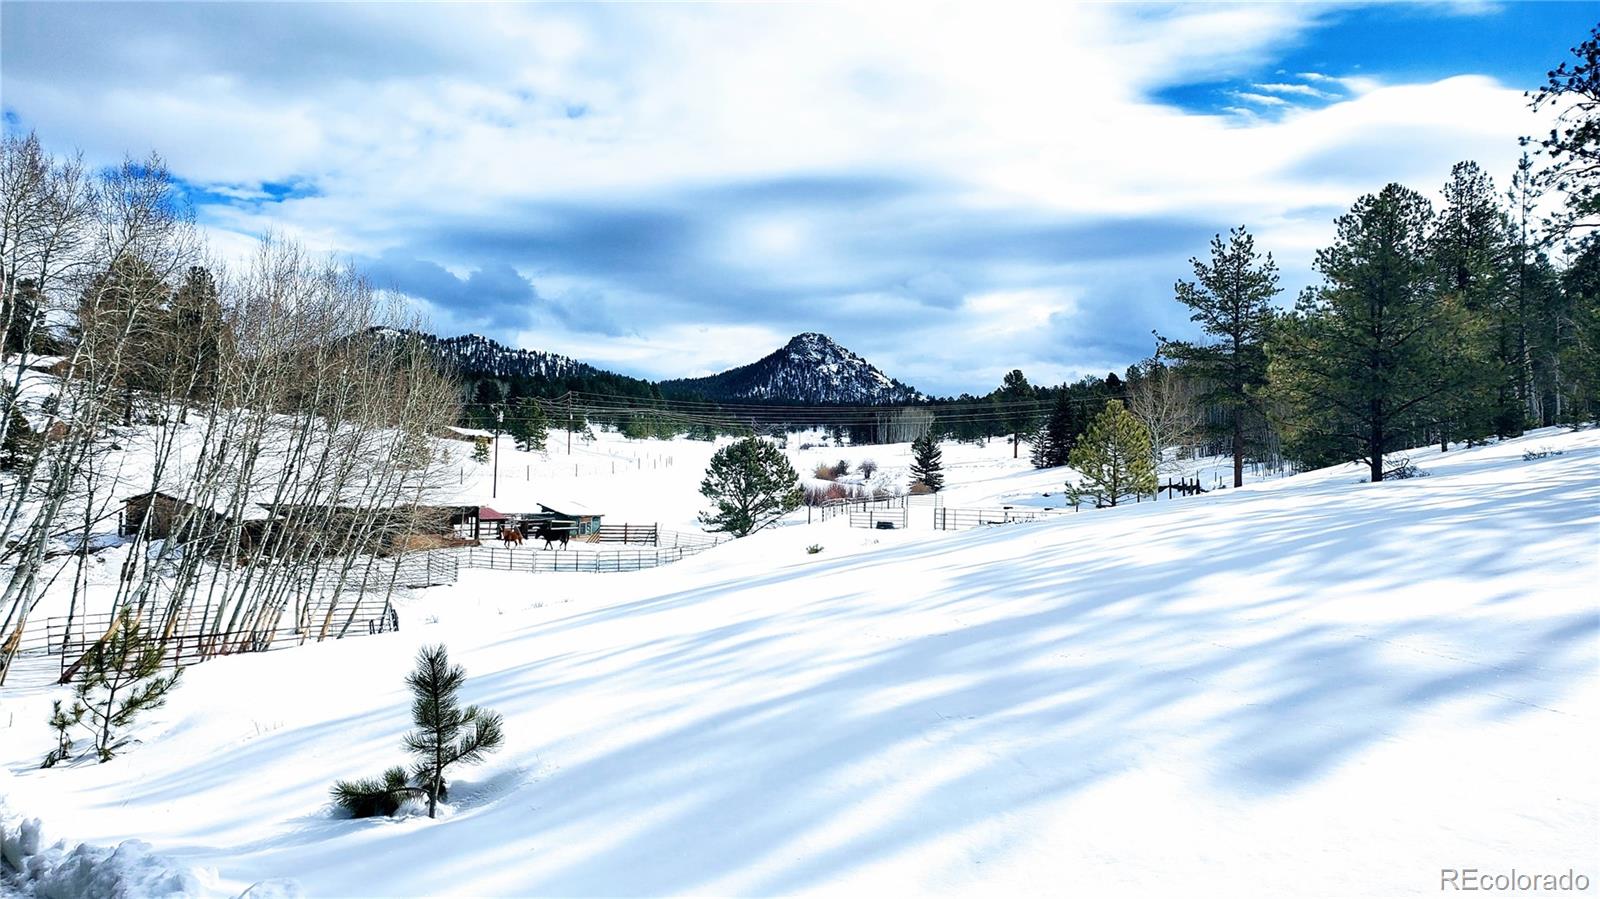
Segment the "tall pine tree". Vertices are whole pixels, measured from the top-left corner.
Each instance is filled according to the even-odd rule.
[[[1506,217],[1498,205],[1492,181],[1474,162],[1458,162],[1441,192],[1444,203],[1429,240],[1440,317],[1448,326],[1434,329],[1431,337],[1456,339],[1454,348],[1437,356],[1441,377],[1454,386],[1438,394],[1423,411],[1432,420],[1441,451],[1447,451],[1451,440],[1476,440],[1519,418],[1514,388],[1518,366],[1514,358],[1513,323],[1507,300],[1507,267],[1510,260]]]
[[[1375,195],[1364,196],[1336,222],[1336,243],[1318,252],[1316,265],[1325,283],[1302,294],[1295,313],[1282,324],[1274,347],[1273,374],[1294,411],[1286,426],[1297,457],[1312,464],[1365,460],[1373,482],[1384,479],[1384,454],[1414,444],[1425,431],[1427,405],[1442,392],[1453,388],[1440,353],[1453,342],[1445,332],[1455,321],[1437,299],[1428,236],[1433,211],[1425,197],[1393,183]]]
[[[1050,468],[1065,466],[1083,428],[1077,406],[1064,386],[1057,395],[1056,402],[1048,419],[1035,435],[1031,452],[1031,461],[1035,468]]]
[[[548,437],[548,421],[541,403],[536,398],[524,397],[515,401],[508,413],[505,424],[507,432],[513,439],[517,448],[525,452],[543,452],[546,448]]]
[[[1280,293],[1277,268],[1270,254],[1257,254],[1252,236],[1242,227],[1230,231],[1226,242],[1220,234],[1213,237],[1209,260],[1191,259],[1195,281],[1179,281],[1175,286],[1176,299],[1192,310],[1191,320],[1200,324],[1208,339],[1204,342],[1164,341],[1167,354],[1184,364],[1191,377],[1208,386],[1199,401],[1221,413],[1217,427],[1230,441],[1235,486],[1242,486],[1249,414],[1256,406],[1257,391],[1267,383],[1266,339],[1273,320],[1272,300]]]
[[[1021,370],[1012,370],[1004,378],[997,397],[1002,405],[1004,422],[1008,430],[1012,432],[1013,452],[1014,458],[1018,458],[1021,434],[1029,429],[1036,418],[1029,402],[1035,398],[1035,390],[1026,378]]]

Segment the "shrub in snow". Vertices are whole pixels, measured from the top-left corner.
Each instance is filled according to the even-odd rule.
[[[426,646],[419,651],[416,669],[406,678],[413,695],[412,716],[416,729],[405,735],[404,744],[415,760],[410,777],[401,767],[393,767],[376,779],[337,782],[331,792],[336,803],[356,818],[395,814],[409,797],[427,797],[429,818],[436,817],[438,802],[449,798],[445,770],[457,763],[475,764],[500,746],[503,740],[500,715],[476,706],[459,707],[457,693],[466,676],[463,668],[450,664],[444,645]]]
[[[709,530],[744,537],[766,527],[800,506],[803,496],[797,473],[782,450],[770,442],[753,437],[747,437],[722,448],[714,454],[700,488],[701,494],[713,502],[714,508],[700,514],[700,520]]]
[[[1394,468],[1385,473],[1385,479],[1408,479],[1428,476],[1428,472],[1415,466],[1409,459],[1404,459]]]
[[[125,731],[141,713],[161,707],[181,673],[181,668],[164,677],[160,673],[165,649],[159,641],[151,637],[129,609],[124,608],[105,637],[93,644],[79,662],[77,672],[80,677],[70,705],[66,707],[55,701],[49,726],[56,732],[57,744],[45,758],[42,767],[50,767],[70,757],[75,746],[70,734],[77,728],[89,732],[95,753],[101,762],[108,761],[130,740]]]
[[[806,549],[807,554],[819,554],[824,548],[819,544],[811,544]]]

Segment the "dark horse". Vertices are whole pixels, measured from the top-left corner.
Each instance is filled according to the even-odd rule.
[[[561,549],[565,549],[570,539],[570,532],[565,528],[559,528],[548,522],[541,522],[533,536],[544,541],[544,549],[551,549],[552,543],[559,543]]]

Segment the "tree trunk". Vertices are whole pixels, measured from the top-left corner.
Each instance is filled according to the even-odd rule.
[[[1232,453],[1233,463],[1234,488],[1242,487],[1243,481],[1244,443],[1243,425],[1241,417],[1235,409],[1233,416]]]

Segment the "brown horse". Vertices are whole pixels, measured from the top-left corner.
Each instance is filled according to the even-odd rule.
[[[504,527],[500,531],[499,539],[506,547],[517,546],[521,546],[524,539],[523,535],[518,528]]]

